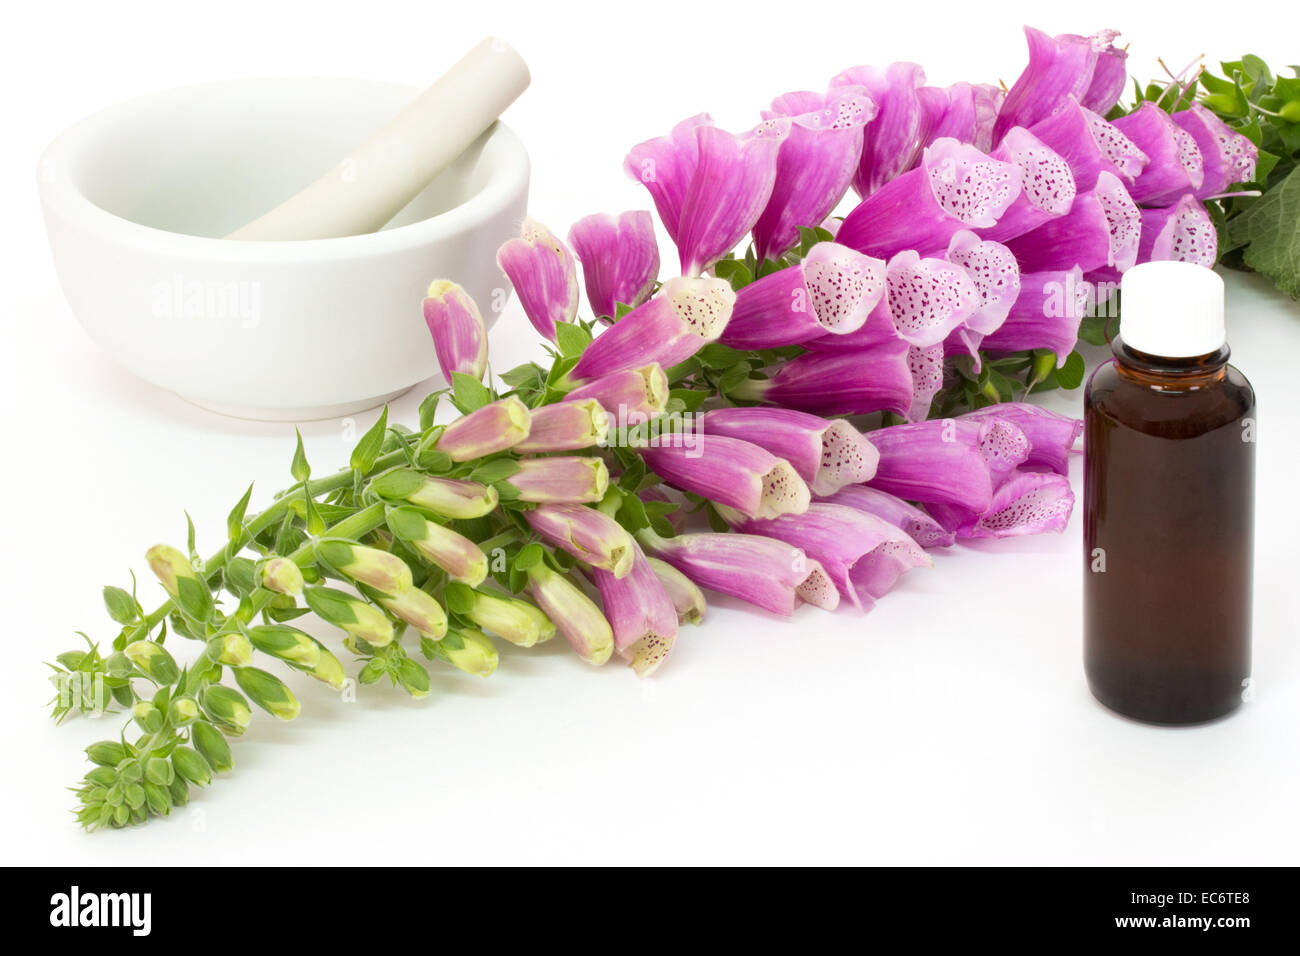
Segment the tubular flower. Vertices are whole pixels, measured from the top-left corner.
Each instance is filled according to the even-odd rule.
[[[568,239],[581,263],[588,302],[596,318],[611,320],[616,316],[618,304],[634,308],[649,299],[659,274],[660,258],[651,215],[644,210],[625,212],[616,217],[606,214],[594,214],[579,220],[570,230]]]
[[[464,672],[474,675],[484,677],[490,676],[496,669],[498,662],[498,654],[490,638],[480,630],[470,627],[458,627],[449,631],[436,645],[436,653],[453,666]]]
[[[788,93],[774,100],[763,119],[790,118],[790,132],[779,148],[774,185],[770,199],[752,230],[757,258],[776,260],[799,243],[799,227],[815,225],[828,217],[847,191],[858,168],[863,142],[863,127],[876,116],[876,106],[862,87],[844,86],[831,89],[826,95],[809,92]]]
[[[543,562],[539,562],[527,571],[529,593],[580,657],[586,662],[599,666],[607,662],[613,651],[613,630],[600,609],[578,586]]]
[[[454,519],[470,519],[490,514],[497,506],[500,497],[494,488],[472,481],[430,477],[410,469],[398,469],[382,474],[372,481],[370,488],[382,498],[406,502],[444,517]]]
[[[950,138],[942,138],[925,149],[921,165],[893,179],[861,202],[845,219],[836,235],[836,241],[870,255],[887,258],[907,249],[926,253],[945,249],[954,234],[960,230],[993,226],[1021,192],[1021,169],[1017,166],[997,160],[971,146]]]
[[[736,297],[729,283],[714,277],[681,277],[666,282],[659,294],[627,315],[615,325],[601,333],[586,349],[567,377],[570,382],[581,382],[653,364],[669,368],[692,356],[704,345],[715,340],[721,335],[731,316]]]
[[[669,395],[669,385],[663,368],[657,362],[648,365],[602,376],[580,386],[567,394],[564,404],[594,400],[611,415],[622,421],[636,417],[653,418],[665,411]]]
[[[950,503],[976,511],[984,511],[992,500],[993,482],[989,465],[968,428],[959,429],[955,419],[936,419],[928,421],[880,428],[867,435],[878,450],[880,459],[870,486],[911,501]]]
[[[420,588],[413,588],[399,595],[374,595],[379,603],[392,614],[416,630],[419,634],[432,640],[441,640],[447,632],[448,620],[444,610],[437,600]]]
[[[934,97],[939,110],[930,130],[929,138],[924,145],[944,137],[950,137],[971,145],[984,152],[989,152],[993,147],[993,129],[1004,95],[999,87],[989,84],[974,84],[959,82],[944,89],[939,89]]]
[[[1005,419],[1013,423],[1022,431],[1031,446],[1024,464],[1028,466],[1044,466],[1061,475],[1068,475],[1068,456],[1083,429],[1083,423],[1079,420],[1053,412],[1040,406],[1016,402],[1007,402],[973,411],[960,416],[964,419],[979,421],[995,418]]]
[[[384,646],[391,642],[394,634],[392,623],[379,609],[368,603],[338,590],[322,587],[308,587],[304,592],[306,603],[317,616],[376,647]]]
[[[1085,280],[1081,269],[1076,266],[1071,269],[1023,274],[1021,278],[1021,292],[1007,318],[997,330],[984,338],[981,344],[984,349],[995,352],[1013,352],[1027,349],[1048,348],[1056,354],[1059,366],[1063,364],[1076,343],[1079,326],[1092,303],[1094,294],[1092,285]]]
[[[1097,114],[1071,100],[1061,111],[1033,125],[1028,131],[1061,156],[1069,165],[1079,191],[1091,190],[1096,184],[1098,175],[1104,170],[1128,183],[1135,181],[1150,160],[1121,130]]]
[[[705,442],[712,436],[740,439],[761,446],[774,455],[789,462],[815,495],[827,495],[844,486],[868,480],[873,476],[878,455],[873,445],[855,428],[843,419],[826,419],[794,409],[750,407],[730,407],[707,412],[704,417]]]
[[[514,446],[513,450],[518,453],[544,453],[585,449],[602,443],[607,435],[610,423],[609,415],[596,399],[588,398],[541,406],[531,410],[529,436]]]
[[[437,439],[436,448],[450,456],[453,461],[462,462],[482,457],[512,448],[530,435],[530,411],[518,397],[510,396],[481,407],[449,424]]]
[[[658,558],[647,555],[647,560],[673,604],[677,612],[679,624],[685,623],[698,624],[702,622],[707,610],[706,600],[700,588],[688,577],[672,565]]]
[[[908,422],[925,420],[928,416],[935,395],[941,390],[943,382],[943,365],[946,352],[944,342],[921,348],[914,346],[908,348],[907,358],[909,371],[912,379],[912,399],[905,417]]]
[[[783,118],[768,120],[740,137],[716,128],[708,114],[701,114],[679,123],[668,135],[639,144],[627,156],[623,166],[630,177],[642,183],[652,195],[660,219],[678,248],[683,275],[697,275],[732,249],[741,238],[753,228],[773,192],[778,149],[789,132],[790,120]]]
[[[333,571],[355,582],[362,583],[388,594],[400,594],[412,587],[412,572],[402,559],[388,551],[358,544],[350,540],[327,538],[316,541],[315,552],[317,560]]]
[[[1234,184],[1253,181],[1256,172],[1258,149],[1248,138],[1232,129],[1210,111],[1198,103],[1193,103],[1188,109],[1172,114],[1172,121],[1192,136],[1201,152],[1203,167],[1203,183],[1196,193],[1198,198],[1205,199],[1220,194]]]
[[[901,574],[912,567],[929,566],[932,562],[921,547],[899,527],[873,514],[837,504],[814,502],[806,513],[767,520],[741,520],[737,526],[745,533],[769,536],[799,548],[820,564],[842,597],[861,609],[867,609],[890,588]]]
[[[1195,137],[1172,120],[1170,115],[1149,100],[1133,112],[1114,120],[1113,124],[1147,155],[1150,161],[1128,190],[1134,202],[1142,204],[1165,204],[1184,194],[1197,192],[1204,184],[1204,160]]]
[[[1141,211],[1141,239],[1137,255],[1140,261],[1171,260],[1191,262],[1212,268],[1217,260],[1217,232],[1210,216],[1202,203],[1192,195],[1184,195],[1175,206],[1163,208],[1145,209]]]
[[[1004,241],[1027,232],[1054,218],[1069,212],[1077,192],[1077,186],[1069,164],[1063,157],[1025,129],[1014,126],[1005,136],[992,154],[994,158],[1017,166],[1021,171],[1022,191],[993,226],[977,230],[982,238],[997,241]]]
[[[475,587],[487,577],[488,558],[477,544],[450,528],[429,520],[415,508],[395,508],[388,511],[386,519],[388,527],[393,534],[447,573],[450,578]]]
[[[631,571],[633,559],[633,541],[629,533],[612,518],[593,508],[582,505],[544,504],[523,514],[532,529],[547,544],[565,551],[587,565],[608,571],[617,578],[625,576]]]
[[[638,449],[649,468],[669,483],[683,490],[735,508],[750,517],[768,517],[805,510],[810,499],[809,488],[790,463],[759,446],[743,440],[706,434],[691,446],[676,440],[676,436],[661,436],[657,445]]]
[[[543,225],[528,217],[523,223],[520,236],[504,243],[497,252],[497,262],[510,281],[530,322],[539,333],[552,342],[556,340],[556,322],[573,322],[578,309],[579,295],[574,259],[566,246]]]
[[[964,269],[979,296],[979,303],[974,313],[965,318],[958,330],[975,355],[981,338],[995,331],[1004,322],[1020,293],[1020,270],[1018,261],[1009,248],[1001,243],[982,239],[973,232],[963,231],[953,237],[946,254],[947,261]]]
[[[486,328],[476,303],[461,286],[453,282],[439,279],[432,283],[423,302],[423,314],[433,340],[440,369],[446,382],[452,382],[453,373],[460,372],[481,381],[486,369],[488,354]]]
[[[900,528],[922,547],[949,547],[955,542],[955,534],[946,529],[927,513],[896,496],[866,485],[852,485],[841,489],[824,500],[830,503],[837,504],[873,514]]]
[[[854,189],[864,198],[915,165],[928,138],[928,127],[933,118],[923,107],[919,91],[925,83],[925,73],[917,63],[899,62],[883,68],[862,65],[844,71],[832,79],[832,88],[845,87],[864,89],[878,109],[876,115],[865,129],[862,152],[853,182]]]
[[[733,397],[744,400],[766,402],[820,415],[851,415],[886,410],[906,416],[912,403],[913,383],[908,354],[909,343],[896,337],[854,349],[810,353],[796,357],[780,367],[771,379],[748,379],[730,392]]]
[[[1093,189],[1076,197],[1070,211],[1017,238],[1008,240],[1007,246],[1015,255],[1022,269],[1030,273],[1067,269],[1077,266],[1087,272],[1111,267],[1121,274],[1137,261],[1141,228],[1139,212],[1122,183],[1110,173],[1101,172]]]
[[[631,542],[632,565],[629,573],[620,577],[600,568],[592,569],[592,578],[601,596],[605,616],[612,628],[615,649],[642,678],[651,675],[671,651],[678,633],[678,615],[675,606],[639,546]]]
[[[464,616],[480,627],[518,646],[530,647],[550,639],[556,634],[556,627],[549,617],[535,606],[520,599],[479,590],[468,591]]]
[[[863,325],[885,291],[886,263],[833,242],[821,242],[813,247],[806,258],[798,265],[782,269],[747,285],[737,293],[731,318],[721,336],[721,342],[738,349],[765,349],[797,344],[822,335],[840,335],[855,331]]]
[[[1060,111],[1072,98],[1099,112],[1107,112],[1115,105],[1125,86],[1124,52],[1112,47],[1117,31],[1105,30],[1090,37],[1063,35],[1053,38],[1033,28],[1024,27],[1029,47],[1029,64],[1006,94],[995,125],[995,138],[999,140],[1013,126],[1027,127]]]
[[[663,538],[648,530],[639,533],[639,538],[650,553],[675,568],[699,586],[732,596],[775,614],[791,616],[799,599],[830,610],[838,605],[838,593],[824,569],[800,548],[775,538],[746,533],[692,533]]]
[[[609,473],[604,461],[600,458],[573,456],[554,456],[538,458],[525,458],[518,462],[519,470],[504,481],[518,493],[518,500],[535,503],[545,502],[579,504],[601,501],[609,485]]]
[[[936,518],[960,538],[1000,538],[1065,530],[1075,500],[1068,479],[1053,473],[1023,471],[1016,469],[995,491],[988,507],[980,512],[972,512],[948,505],[932,504],[926,506]]]

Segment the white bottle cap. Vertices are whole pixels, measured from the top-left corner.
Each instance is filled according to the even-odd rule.
[[[1124,273],[1121,283],[1121,311],[1120,336],[1126,346],[1151,355],[1172,358],[1195,357],[1215,352],[1225,344],[1224,309],[1224,285],[1221,277],[1212,270],[1193,263],[1173,261],[1151,261],[1134,266]]]

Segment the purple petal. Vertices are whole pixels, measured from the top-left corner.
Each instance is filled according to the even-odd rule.
[[[980,421],[996,418],[1011,421],[1019,428],[1029,442],[1030,449],[1024,465],[1046,467],[1058,474],[1068,474],[1068,456],[1083,429],[1082,421],[1050,411],[1039,406],[1024,403],[1008,402],[973,411],[960,417]]]
[[[1029,48],[1029,63],[1008,92],[1002,104],[994,131],[996,141],[1014,126],[1029,127],[1061,110],[1072,99],[1082,100],[1089,92],[1098,55],[1091,42],[1086,38],[1068,35],[1053,38],[1042,32],[1026,26],[1025,32]]]
[[[1000,538],[1064,530],[1073,507],[1074,497],[1067,478],[1053,473],[1016,471],[997,489],[988,508],[978,513],[969,513],[944,505],[927,505],[932,514],[961,538]]]
[[[523,516],[533,531],[547,543],[566,552],[586,565],[603,569],[618,577],[626,576],[632,570],[634,543],[629,533],[612,518],[593,508],[582,505],[564,504],[543,504],[536,508],[524,511]]]
[[[648,467],[672,486],[734,508],[751,517],[766,517],[805,510],[810,499],[809,488],[790,463],[759,446],[743,440],[713,435],[692,436],[669,435],[648,447],[637,448]]]
[[[918,90],[925,82],[924,70],[916,63],[895,63],[883,69],[869,66],[852,67],[832,79],[832,87],[863,87],[877,107],[877,114],[865,130],[861,159],[853,183],[859,195],[865,197],[916,164],[923,146],[922,111]]]
[[[1022,274],[1021,279],[1021,293],[1004,323],[982,341],[982,347],[989,352],[1011,352],[1032,349],[1049,349],[1058,356],[1058,366],[1063,364],[1076,343],[1079,324],[1092,303],[1094,289],[1084,280],[1081,268]]]
[[[837,241],[870,255],[886,258],[910,248],[923,253],[943,250],[958,230],[993,226],[1020,193],[1020,168],[994,159],[974,147],[947,138],[937,140],[925,150],[922,165],[897,177],[866,198],[848,215],[837,233]]]
[[[1259,150],[1248,138],[1232,129],[1210,111],[1198,103],[1193,103],[1189,109],[1172,114],[1172,121],[1193,137],[1201,153],[1203,162],[1203,183],[1195,195],[1203,199],[1222,193],[1233,184],[1251,182],[1255,175]]]
[[[1190,262],[1213,268],[1217,260],[1217,233],[1212,220],[1201,201],[1189,194],[1182,197],[1177,204],[1171,207],[1141,210],[1141,243],[1137,254],[1140,261],[1171,260]]]
[[[955,534],[947,530],[924,511],[897,497],[882,490],[864,485],[851,485],[843,488],[827,498],[828,502],[842,505],[873,514],[900,528],[922,547],[950,547],[955,542]]]
[[[619,303],[635,308],[650,298],[659,271],[660,259],[651,215],[644,211],[628,211],[616,218],[606,214],[595,214],[578,221],[570,230],[569,241],[582,265],[588,301],[596,318],[613,319]]]
[[[661,221],[673,242],[678,245],[680,221],[684,205],[699,162],[699,148],[695,131],[701,127],[712,127],[714,121],[706,112],[677,123],[668,135],[646,141],[632,148],[624,162],[624,171],[633,179],[643,184],[650,193]]]
[[[1099,175],[1095,188],[1076,197],[1069,213],[1050,220],[1027,234],[1008,240],[1007,245],[1026,272],[1058,271],[1077,266],[1086,271],[1111,267],[1123,272],[1136,262],[1141,227],[1139,211],[1118,179],[1105,171]]]
[[[642,678],[653,673],[672,649],[678,633],[678,620],[676,608],[640,548],[633,542],[633,561],[630,573],[620,578],[607,571],[594,568],[590,574],[601,596],[604,614],[612,628],[615,648]]]
[[[954,419],[935,419],[925,422],[885,427],[870,432],[867,436],[881,454],[875,477],[869,482],[870,486],[911,501],[947,503],[982,513],[992,500],[993,483],[989,464],[979,446],[979,428],[962,425]]]
[[[1022,192],[994,225],[978,231],[983,238],[1002,242],[1019,235],[1069,211],[1077,192],[1074,177],[1066,160],[1031,133],[1020,127],[1014,127],[1008,132],[992,155],[997,159],[1017,166],[1021,171]]]
[[[849,187],[857,169],[863,141],[863,127],[876,115],[876,106],[861,87],[835,87],[825,96],[813,93],[790,93],[773,101],[771,113],[764,113],[765,118],[790,117],[790,133],[780,146],[772,195],[752,231],[758,259],[776,259],[799,243],[799,227],[817,226],[832,212]]]
[[[530,218],[525,220],[518,238],[507,241],[497,252],[497,262],[511,282],[528,318],[540,334],[554,342],[556,322],[572,322],[577,312],[579,295],[574,260],[567,247],[542,224]]]
[[[913,382],[907,359],[909,346],[905,340],[895,338],[866,348],[856,350],[804,354],[783,364],[772,379],[747,381],[732,393],[738,398],[772,403],[816,414],[831,415],[863,414],[886,409],[905,416],[910,409],[913,393]]]
[[[1139,109],[1113,121],[1113,125],[1131,139],[1149,158],[1149,162],[1129,189],[1132,199],[1139,204],[1166,204],[1183,194],[1198,191],[1204,183],[1204,160],[1194,137],[1174,122],[1166,112],[1151,102],[1145,102]]]
[[[927,418],[935,395],[942,389],[945,348],[943,342],[925,347],[910,346],[908,352],[908,363],[913,382],[913,397],[906,417],[908,421],[922,421]]]
[[[1030,132],[1067,161],[1074,176],[1078,191],[1090,190],[1095,186],[1099,173],[1106,171],[1131,184],[1148,164],[1148,157],[1121,131],[1098,115],[1071,101],[1057,113],[1029,128]]]
[[[974,84],[959,82],[944,90],[944,108],[941,116],[934,122],[926,146],[935,139],[950,137],[972,145],[984,152],[991,151],[993,142],[993,129],[1004,94],[999,87],[988,84]]]
[[[626,424],[630,419],[637,418],[639,424],[664,412],[669,396],[669,387],[666,375],[658,363],[614,373],[594,379],[566,394],[565,403],[593,399],[621,424]]]
[[[1090,83],[1086,92],[1079,99],[1083,106],[1102,115],[1108,113],[1119,101],[1127,85],[1126,50],[1115,47],[1113,43],[1119,31],[1102,30],[1088,38],[1098,54]]]
[[[475,301],[458,284],[444,280],[438,280],[429,285],[428,294],[423,303],[423,314],[434,343],[439,366],[446,382],[451,384],[453,373],[460,372],[481,381],[487,365],[488,349],[485,326]]]
[[[1020,271],[1018,261],[1009,248],[998,242],[983,240],[973,232],[965,231],[955,234],[949,246],[946,257],[949,262],[963,268],[972,281],[979,296],[980,305],[974,313],[963,320],[964,327],[985,336],[996,330],[1004,321],[1020,292]]]

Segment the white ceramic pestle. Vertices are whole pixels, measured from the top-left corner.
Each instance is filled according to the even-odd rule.
[[[485,38],[386,125],[344,159],[337,166],[288,200],[225,237],[240,240],[309,240],[358,235],[379,230],[494,123],[498,116],[529,86],[530,76],[525,62],[504,40]]]

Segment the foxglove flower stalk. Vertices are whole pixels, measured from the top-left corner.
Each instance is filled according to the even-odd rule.
[[[737,293],[731,317],[720,337],[723,343],[738,349],[765,349],[797,344],[822,335],[842,335],[859,329],[885,292],[886,267],[884,262],[833,242],[821,242],[814,246],[802,263],[775,272],[747,285]]]
[[[520,599],[480,590],[464,589],[465,605],[461,613],[476,625],[518,646],[530,647],[550,639],[556,634],[556,626],[547,615],[537,607]]]
[[[1245,136],[1232,129],[1209,110],[1198,103],[1193,103],[1188,109],[1172,114],[1172,121],[1193,137],[1201,153],[1203,166],[1203,183],[1196,193],[1197,198],[1206,199],[1224,192],[1233,184],[1251,182],[1255,177],[1259,149]]]
[[[1141,210],[1141,239],[1137,255],[1140,261],[1171,260],[1190,262],[1213,268],[1217,260],[1217,232],[1208,211],[1200,201],[1190,194],[1184,196],[1174,206]]]
[[[665,373],[658,363],[601,376],[569,392],[563,404],[580,403],[593,400],[621,422],[631,418],[651,419],[664,412],[669,396],[669,384]]]
[[[599,666],[607,662],[613,651],[613,630],[599,607],[569,579],[551,568],[542,561],[527,570],[529,593],[578,655],[586,662]]]
[[[448,631],[448,620],[444,610],[437,600],[420,588],[413,588],[399,595],[390,595],[378,594],[374,596],[385,609],[413,628],[422,636],[434,640],[441,640]]]
[[[475,587],[485,580],[488,570],[488,560],[479,545],[450,528],[429,520],[414,507],[389,508],[386,518],[387,527],[394,535],[449,575],[451,579]]]
[[[874,474],[878,453],[872,444],[856,429],[843,419],[826,419],[793,409],[752,407],[717,408],[704,414],[703,423],[706,442],[714,436],[743,440],[762,447],[776,456],[789,462],[815,495],[827,495],[844,486],[869,480]]]
[[[862,87],[844,86],[831,89],[825,96],[811,92],[789,93],[774,100],[763,119],[790,118],[790,132],[779,148],[774,185],[770,199],[752,230],[757,258],[776,260],[800,242],[798,228],[818,224],[831,213],[847,191],[858,168],[863,142],[863,127],[875,117],[877,107]]]
[[[456,283],[439,279],[431,284],[423,303],[423,314],[434,343],[437,360],[445,381],[451,384],[453,373],[460,372],[481,381],[486,369],[488,353],[486,328],[477,305],[464,289]]]
[[[531,528],[545,543],[564,551],[591,567],[608,571],[615,577],[624,577],[631,571],[633,559],[633,541],[629,533],[612,518],[593,508],[582,505],[545,504],[522,513]]]
[[[1007,246],[1016,257],[1022,270],[1029,273],[1064,270],[1076,266],[1087,272],[1111,267],[1121,274],[1137,262],[1141,229],[1139,212],[1122,183],[1110,173],[1101,172],[1093,189],[1076,197],[1069,212],[1047,222],[1030,232],[1007,241]]]
[[[676,609],[679,623],[701,624],[707,610],[707,602],[699,586],[674,566],[658,558],[647,555],[647,560]]]
[[[531,410],[529,436],[512,447],[516,453],[543,453],[579,450],[601,444],[605,441],[610,425],[610,418],[598,400],[589,398],[541,406]]]
[[[535,329],[548,340],[555,341],[557,322],[572,322],[576,315],[579,302],[579,293],[574,260],[567,247],[543,225],[528,217],[523,224],[520,236],[503,244],[497,252],[497,262],[512,284],[526,314]]]
[[[810,353],[798,356],[781,366],[770,379],[747,379],[729,393],[737,399],[775,404],[819,415],[853,415],[885,410],[906,416],[912,404],[913,383],[909,360],[909,344],[896,337],[863,348]]]
[[[1021,291],[1007,318],[998,329],[983,339],[981,347],[989,352],[1012,352],[1030,349],[1047,348],[1056,354],[1058,366],[1062,366],[1077,341],[1079,325],[1093,302],[1094,293],[1092,285],[1085,280],[1082,270],[1077,267],[1065,270],[1022,274]]]
[[[716,128],[708,114],[701,114],[679,123],[668,135],[639,144],[630,151],[623,164],[628,176],[642,183],[652,195],[660,219],[678,248],[683,275],[696,276],[732,249],[753,227],[773,192],[778,149],[789,132],[790,120],[781,118],[766,121],[740,137]]]
[[[800,600],[828,609],[838,606],[839,595],[825,570],[801,549],[783,541],[756,534],[726,533],[692,533],[663,538],[646,529],[637,536],[649,553],[672,566],[699,586],[732,596],[775,614],[790,616]]]
[[[969,412],[960,417],[965,420],[984,421],[995,417],[1012,422],[1019,428],[1029,442],[1029,452],[1024,462],[1025,466],[1041,466],[1061,475],[1068,475],[1068,456],[1083,429],[1082,421],[1053,412],[1040,406],[1017,402],[1007,402]]]
[[[609,472],[601,458],[573,456],[554,456],[538,458],[525,458],[518,462],[519,470],[504,481],[517,492],[518,500],[533,503],[561,503],[578,504],[599,502],[604,496],[609,484]]]
[[[900,528],[873,514],[837,504],[814,502],[804,514],[783,516],[766,520],[738,520],[736,525],[742,532],[775,538],[798,548],[820,564],[842,597],[860,609],[869,609],[893,584],[899,575],[910,568],[933,564],[922,548]],[[727,512],[728,519],[737,519],[736,515]]]
[[[720,337],[730,318],[736,297],[728,281],[711,277],[681,277],[666,282],[658,295],[625,316],[615,325],[601,333],[585,350],[566,380],[573,383],[595,380],[611,374],[656,364],[667,369],[694,355],[700,348]]]
[[[841,505],[875,515],[898,527],[923,548],[952,546],[956,535],[946,529],[927,513],[896,496],[866,485],[851,485],[843,488],[825,499],[829,503]]]
[[[601,596],[605,616],[611,625],[615,649],[642,678],[651,675],[671,651],[678,633],[678,614],[674,605],[639,546],[632,542],[631,547],[632,562],[630,572],[620,578],[601,568],[593,568],[591,576]]]
[[[436,448],[450,456],[456,462],[468,461],[512,448],[530,435],[530,413],[526,405],[517,397],[510,396],[483,406],[447,425],[437,441]]]
[[[387,594],[400,594],[412,587],[412,571],[399,557],[385,550],[361,545],[349,540],[326,538],[317,541],[315,545],[315,558],[329,569],[354,582],[367,585]]]
[[[996,490],[987,509],[979,513],[969,512],[949,505],[933,504],[926,506],[940,522],[954,531],[959,538],[1000,538],[1064,530],[1072,510],[1074,498],[1067,478],[1050,472],[1031,472],[1015,470]]]
[[[1021,168],[992,158],[974,147],[945,137],[925,149],[921,165],[889,182],[867,197],[847,216],[836,235],[836,241],[870,255],[887,258],[903,250],[915,250],[923,254],[944,250],[954,234],[961,230],[993,226],[1021,192]]]
[[[571,229],[568,237],[582,268],[588,303],[597,319],[612,320],[617,314],[618,304],[634,308],[649,300],[659,273],[660,258],[651,215],[641,210],[625,212],[616,218],[607,214],[594,214],[579,220]]]
[[[1100,116],[1071,99],[1060,111],[1029,128],[1030,132],[1069,163],[1078,191],[1092,190],[1101,171],[1108,172],[1127,183],[1133,183],[1148,164],[1149,159],[1123,132]]]
[[[1069,212],[1077,192],[1076,183],[1068,162],[1026,129],[1015,127],[1008,131],[992,154],[994,158],[1017,166],[1021,171],[1022,191],[994,225],[978,230],[980,237],[1000,242],[1025,233],[1052,219]]]
[[[1149,100],[1131,113],[1113,120],[1113,124],[1147,155],[1149,161],[1129,189],[1133,202],[1146,205],[1164,205],[1184,194],[1197,192],[1204,184],[1204,159],[1194,137],[1171,119],[1170,115]]]
[[[481,517],[491,513],[497,506],[500,497],[494,488],[472,481],[431,477],[410,469],[395,469],[375,477],[369,488],[380,497],[392,501],[403,501],[443,517],[460,520]]]
[[[1126,54],[1113,46],[1116,31],[1105,30],[1091,36],[1064,35],[1053,38],[1031,27],[1024,27],[1029,47],[1029,64],[1006,95],[995,125],[995,138],[999,140],[1013,126],[1027,127],[1060,111],[1073,99],[1098,112],[1106,113],[1115,105],[1126,84],[1124,62]]]
[[[852,182],[858,195],[865,198],[915,165],[928,138],[928,126],[933,118],[923,107],[918,91],[925,83],[925,73],[917,63],[899,62],[884,68],[869,66],[852,67],[832,78],[832,89],[844,87],[864,89],[875,105],[878,112],[865,129],[862,153]]]
[[[672,435],[661,436],[656,445],[638,449],[647,466],[667,482],[683,490],[735,508],[750,517],[770,517],[806,509],[810,499],[809,488],[789,462],[750,442],[707,434],[691,448]]]

